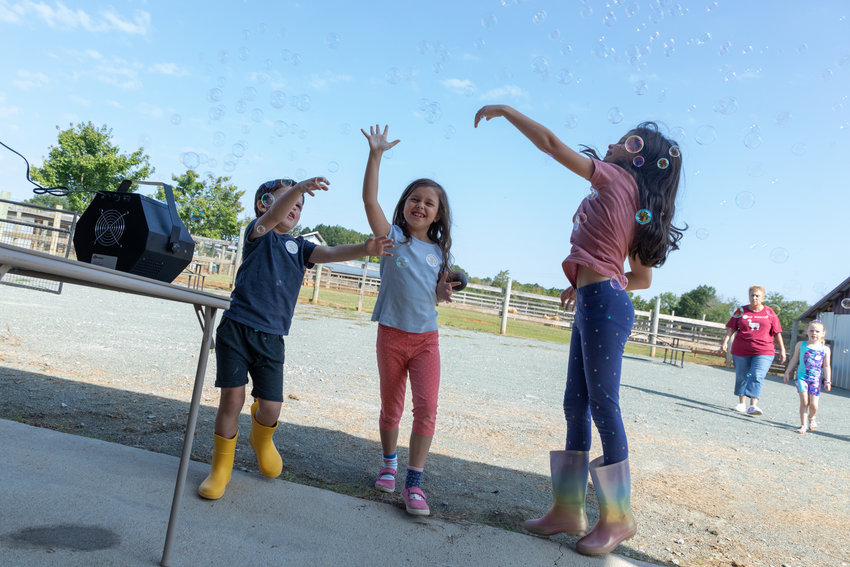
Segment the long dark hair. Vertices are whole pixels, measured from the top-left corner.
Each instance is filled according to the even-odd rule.
[[[652,217],[647,224],[639,224],[629,250],[629,256],[637,256],[644,265],[654,267],[663,265],[669,253],[680,248],[678,243],[687,227],[679,228],[672,224],[682,165],[681,149],[676,142],[660,133],[658,126],[655,122],[644,122],[628,132],[628,136],[635,135],[643,139],[643,146],[639,151],[624,158],[610,160],[631,174],[638,186],[640,207],[649,211]],[[600,159],[596,151],[586,146],[581,146],[581,153],[598,160]]]
[[[451,266],[451,260],[450,249],[452,244],[451,233],[451,214],[446,192],[440,184],[428,178],[420,178],[410,183],[403,192],[395,208],[392,223],[400,227],[408,242],[411,237],[407,224],[403,214],[405,202],[417,188],[424,186],[433,188],[437,194],[439,203],[438,212],[439,218],[429,226],[427,233],[429,239],[437,243],[442,252],[442,265],[440,271],[444,272],[449,270]]]

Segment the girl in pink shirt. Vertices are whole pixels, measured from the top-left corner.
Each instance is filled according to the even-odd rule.
[[[651,268],[663,265],[668,253],[677,248],[683,232],[672,224],[681,168],[681,152],[676,143],[662,135],[654,122],[643,123],[626,133],[617,143],[609,145],[604,160],[586,146],[579,153],[567,146],[549,130],[509,106],[495,105],[482,107],[475,116],[476,128],[481,120],[504,117],[544,152],[575,173],[590,181],[593,188],[574,213],[570,252],[562,265],[570,284],[561,297],[564,307],[576,306],[563,407],[567,425],[566,450],[549,452],[553,487],[553,507],[541,518],[525,522],[527,530],[543,535],[561,533],[584,536],[577,543],[577,551],[591,555],[606,554],[637,532],[630,504],[630,478],[627,441],[619,406],[619,389],[623,350],[633,325],[634,309],[626,290],[647,289],[651,282]],[[589,533],[585,505],[588,471],[592,477],[600,511],[599,521]],[[589,462],[592,418],[602,441],[603,455]],[[623,270],[627,259],[630,271]]]

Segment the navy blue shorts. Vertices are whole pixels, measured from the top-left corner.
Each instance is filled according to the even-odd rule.
[[[216,331],[216,343],[215,347],[217,367],[215,386],[221,388],[231,388],[247,385],[249,373],[253,384],[252,397],[270,401],[283,402],[283,370],[285,358],[284,336],[255,330],[227,317],[223,317]]]

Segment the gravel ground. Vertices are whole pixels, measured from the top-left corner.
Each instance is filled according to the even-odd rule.
[[[621,397],[630,442],[634,508],[639,524],[638,534],[617,549],[617,553],[660,564],[763,566],[850,565],[850,393],[842,390],[822,394],[819,431],[798,436],[797,394],[774,376],[764,385],[762,417],[753,418],[732,413],[732,371],[693,365],[681,369],[643,358],[626,357]],[[0,417],[174,455],[180,454],[201,333],[191,306],[68,285],[60,296],[0,285]],[[423,482],[435,515],[457,522],[481,522],[520,532],[521,520],[544,512],[550,501],[548,450],[563,448],[564,428],[561,406],[567,346],[446,328],[440,329],[443,372],[437,431]],[[377,421],[379,405],[374,346],[376,330],[368,315],[300,304],[288,339],[284,408],[276,441],[284,457],[284,478],[402,507],[399,495],[385,495],[370,489],[379,464]],[[218,393],[213,386],[215,366],[213,357],[206,379],[192,457],[208,462]],[[251,423],[245,404],[236,464],[247,471],[257,468],[246,438]],[[593,490],[588,491],[591,521],[597,516]],[[410,429],[409,411],[402,423],[402,439]],[[570,548],[577,538],[555,536]],[[406,465],[406,447],[400,447],[400,466]],[[595,438],[593,456],[600,450]]]

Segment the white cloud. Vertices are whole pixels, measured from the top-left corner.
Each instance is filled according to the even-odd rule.
[[[22,22],[25,10],[21,4],[13,5],[9,5],[5,0],[0,0],[0,22],[16,24],[21,24]]]
[[[491,100],[502,99],[507,97],[527,99],[529,95],[525,90],[520,87],[513,85],[507,85],[493,89],[482,94],[479,98],[482,100]]]
[[[454,78],[441,81],[441,84],[448,89],[458,94],[469,96],[475,92],[475,86],[473,82],[467,79],[459,79]]]
[[[48,77],[44,73],[38,72],[32,72],[24,70],[20,70],[16,72],[18,79],[13,81],[13,84],[22,90],[27,90],[44,87],[50,82]]]
[[[173,76],[185,76],[189,74],[187,71],[181,68],[176,63],[158,63],[150,66],[149,69],[151,72]]]
[[[69,100],[81,105],[87,107],[91,105],[91,100],[80,97],[76,95],[70,95]]]
[[[81,29],[91,32],[105,32],[116,31],[132,35],[146,35],[150,26],[150,14],[140,10],[135,12],[132,17],[123,17],[114,12],[111,8],[94,17],[82,9],[70,9],[62,1],[51,5],[45,2],[36,2],[29,0],[11,3],[5,0],[0,0],[0,21],[14,24],[23,25],[33,19],[39,19],[52,28],[71,30]]]
[[[155,106],[145,103],[143,103],[136,106],[136,111],[140,114],[150,116],[156,118],[161,118],[165,116],[165,111],[160,107]]]
[[[317,90],[325,90],[331,85],[338,83],[350,82],[353,78],[349,75],[326,73],[325,75],[321,76],[315,74],[311,76],[311,87]]]
[[[0,105],[0,118],[8,118],[12,116],[18,115],[20,112],[20,108],[16,106],[8,106]]]
[[[138,79],[138,75],[136,71],[125,67],[118,67],[106,65],[102,65],[97,68],[95,75],[102,82],[127,90],[141,88],[142,82]]]

